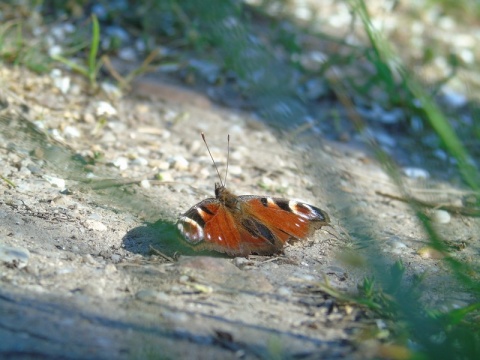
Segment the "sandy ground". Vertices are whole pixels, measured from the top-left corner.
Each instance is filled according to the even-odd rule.
[[[379,354],[382,339],[375,335],[386,324],[364,308],[342,303],[320,290],[326,280],[335,289],[354,293],[360,280],[373,269],[342,260],[342,253],[363,254],[365,262],[385,269],[400,258],[406,266],[406,284],[423,275],[423,300],[428,304],[444,304],[445,308],[468,304],[471,296],[460,288],[455,287],[439,254],[425,256],[426,236],[414,215],[406,204],[378,195],[378,191],[400,196],[386,174],[361,145],[329,142],[311,133],[282,137],[246,115],[217,107],[203,95],[159,81],[139,80],[130,94],[119,97],[112,93],[86,94],[81,79],[74,78],[69,94],[61,94],[48,75],[38,76],[20,69],[2,68],[0,83],[0,151],[1,175],[15,185],[0,181],[0,347],[2,358],[179,358],[367,358]],[[333,227],[321,229],[308,239],[290,245],[279,256],[253,256],[233,259],[213,253],[195,253],[174,233],[175,218],[200,200],[212,195],[216,174],[199,134],[206,133],[213,155],[222,171],[226,163],[226,134],[231,136],[230,173],[226,184],[237,194],[261,194],[300,199],[328,211]],[[472,263],[479,249],[479,222],[473,218],[453,215],[448,223],[435,223],[451,244],[451,256]],[[440,181],[405,178],[405,184],[419,195],[457,202],[466,193]]]

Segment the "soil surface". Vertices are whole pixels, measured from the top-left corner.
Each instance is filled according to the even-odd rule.
[[[441,254],[427,247],[427,237],[412,210],[405,203],[384,195],[403,196],[361,143],[334,143],[310,133],[280,135],[245,114],[218,107],[203,95],[157,79],[143,78],[136,82],[131,93],[120,96],[114,90],[88,94],[84,80],[65,73],[72,83],[67,93],[62,93],[51,75],[35,75],[23,69],[3,67],[0,74],[0,155],[1,171],[0,194],[0,358],[112,358],[127,359],[144,357],[225,359],[232,358],[366,358],[382,355],[383,338],[376,335],[387,327],[387,323],[362,307],[340,302],[323,290],[325,282],[340,292],[353,293],[364,276],[379,270],[385,272],[400,258],[406,267],[405,283],[422,276],[423,302],[448,308],[469,304],[471,296],[453,283]],[[175,232],[176,217],[201,200],[212,195],[217,176],[199,133],[204,132],[221,172],[226,168],[227,134],[231,136],[228,188],[237,194],[257,194],[299,199],[327,211],[333,226],[323,228],[306,240],[287,245],[281,255],[231,258],[211,252],[194,252]],[[450,255],[464,262],[478,261],[480,224],[479,219],[432,210],[432,222],[451,243]],[[404,176],[404,186],[419,198],[460,206],[466,192],[438,180]]]

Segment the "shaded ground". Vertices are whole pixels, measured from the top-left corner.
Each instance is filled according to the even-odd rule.
[[[364,358],[381,354],[381,339],[376,335],[386,324],[363,309],[341,304],[319,289],[326,279],[334,288],[353,292],[366,270],[339,260],[337,254],[362,248],[365,254],[381,254],[385,267],[401,257],[407,268],[407,280],[424,274],[425,301],[450,307],[467,304],[470,296],[453,286],[441,260],[422,257],[417,252],[427,244],[417,220],[405,204],[378,195],[376,191],[397,194],[391,182],[363,147],[327,142],[316,136],[297,137],[289,144],[247,116],[216,107],[200,95],[161,82],[139,81],[133,94],[119,99],[113,94],[85,95],[81,80],[74,77],[71,95],[61,95],[49,76],[38,76],[18,69],[4,68],[1,75],[0,102],[4,105],[0,115],[2,176],[15,184],[0,182],[0,249],[6,254],[0,266],[0,332],[2,357],[130,358],[134,357],[231,358],[299,357],[304,358]],[[226,135],[231,134],[231,154],[228,187],[238,194],[264,194],[298,198],[324,209],[331,215],[333,228],[319,231],[308,240],[289,245],[282,256],[231,259],[210,254],[195,254],[177,239],[172,229],[176,217],[204,197],[212,195],[216,175],[198,133],[206,132],[215,159],[223,169],[226,158]],[[467,243],[451,253],[464,261],[473,261],[478,248],[479,221],[455,215],[448,224],[437,225],[449,237],[453,245]],[[444,184],[425,180],[405,179],[412,188],[434,190],[458,199],[463,193]],[[113,184],[99,181],[113,178]],[[156,247],[165,257],[151,250]],[[132,184],[118,186],[122,180]]]

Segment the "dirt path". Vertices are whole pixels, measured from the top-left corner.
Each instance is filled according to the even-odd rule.
[[[363,334],[383,327],[371,313],[349,305],[343,305],[319,289],[326,280],[338,290],[353,291],[367,270],[341,261],[337,255],[351,249],[366,248],[365,254],[381,253],[383,267],[401,257],[407,267],[407,280],[426,272],[429,302],[457,306],[469,301],[468,293],[442,291],[449,279],[440,260],[420,257],[417,251],[425,246],[425,237],[407,205],[378,196],[376,190],[397,194],[386,175],[364,150],[327,142],[316,136],[304,137],[294,150],[262,125],[243,115],[215,107],[204,97],[180,88],[152,81],[138,82],[133,94],[119,98],[115,94],[87,96],[80,79],[74,78],[69,95],[62,95],[48,76],[39,77],[23,70],[4,68],[0,78],[1,175],[16,185],[0,181],[0,253],[0,339],[1,357],[129,358],[150,357],[179,358],[364,358],[378,354],[380,339],[373,336],[367,341],[359,341]],[[329,212],[334,229],[320,231],[306,241],[292,244],[278,257],[227,258],[210,253],[196,254],[175,237],[173,227],[176,217],[201,199],[212,195],[216,175],[198,133],[206,132],[214,157],[223,169],[226,158],[226,134],[231,135],[229,188],[237,194],[264,194],[302,199]],[[480,225],[469,218],[455,217],[447,224],[437,224],[457,242],[467,241],[471,245],[454,256],[469,260],[478,246],[470,236]],[[426,187],[415,180],[407,179],[409,185]],[[444,184],[428,184],[428,188],[444,188]]]

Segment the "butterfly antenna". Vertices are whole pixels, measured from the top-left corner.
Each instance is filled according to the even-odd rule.
[[[228,133],[227,140],[227,160],[225,176],[224,181],[224,185],[226,188],[226,182],[228,171],[229,164],[230,146],[230,136]]]
[[[217,165],[212,155],[207,142],[205,138],[205,136],[203,132],[202,131],[201,135],[204,142],[207,148],[207,150],[210,156],[215,167],[215,168],[220,180],[220,184],[221,182],[224,187],[225,185],[222,181],[221,176],[218,169]],[[228,163],[227,161],[227,165],[228,167]]]

